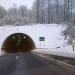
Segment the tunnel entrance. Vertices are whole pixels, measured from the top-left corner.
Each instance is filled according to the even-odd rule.
[[[35,44],[31,37],[23,33],[16,33],[12,34],[5,39],[2,45],[1,50],[4,52],[10,53],[17,52],[30,52],[30,51],[35,49],[35,47],[36,49]]]

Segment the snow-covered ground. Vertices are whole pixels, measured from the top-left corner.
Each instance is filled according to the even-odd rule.
[[[67,53],[74,54],[72,48],[71,47],[67,45],[67,40],[64,40],[64,36],[62,36],[62,31],[67,27],[63,27],[63,25],[53,24],[36,24],[36,25],[22,26],[0,26],[0,49],[1,51],[1,47],[4,40],[10,35],[14,33],[24,33],[30,36],[33,40],[36,46],[36,48],[43,48],[45,49],[39,51],[47,52],[47,53],[51,51],[55,53],[57,53],[61,55],[60,52],[63,54],[63,53]],[[39,37],[45,37],[45,41],[44,42],[40,42],[39,39]],[[57,49],[56,47],[61,47]]]

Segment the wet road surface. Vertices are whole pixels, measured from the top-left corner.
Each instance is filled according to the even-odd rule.
[[[7,54],[0,56],[0,75],[75,75],[75,69],[67,66],[63,64],[55,62],[56,61],[50,60],[49,60],[38,55],[33,53],[16,53],[12,54]]]

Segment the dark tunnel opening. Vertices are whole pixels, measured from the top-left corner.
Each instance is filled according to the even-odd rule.
[[[7,53],[20,52],[29,52],[35,49],[35,47],[36,49],[35,44],[31,37],[26,34],[22,33],[15,33],[10,35],[4,40],[4,41],[1,48],[2,51]]]

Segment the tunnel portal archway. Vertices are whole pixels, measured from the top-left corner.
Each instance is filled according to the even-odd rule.
[[[10,53],[17,52],[28,52],[35,49],[35,47],[36,49],[35,44],[31,37],[26,34],[22,33],[16,33],[9,35],[4,41],[2,45],[1,50],[4,52]]]

